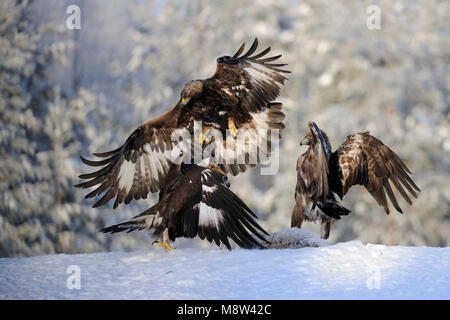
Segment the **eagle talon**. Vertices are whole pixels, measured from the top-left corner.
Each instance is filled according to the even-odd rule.
[[[171,251],[175,249],[169,244],[164,242],[155,241],[151,244],[155,244],[155,243],[159,246],[164,247],[165,251]]]
[[[237,135],[237,130],[238,130],[236,126],[235,125],[234,120],[230,117],[228,120],[228,124],[229,130],[233,138],[235,138]]]
[[[210,143],[211,141],[211,140],[202,134],[200,134],[198,140],[198,141],[202,146],[205,142],[206,145]]]

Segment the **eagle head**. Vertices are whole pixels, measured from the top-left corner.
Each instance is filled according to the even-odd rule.
[[[326,155],[328,156],[331,151],[331,145],[329,141],[328,137],[325,132],[318,128],[318,127],[313,121],[309,122],[309,129],[310,129],[303,139],[300,143],[300,146],[306,145],[314,147],[317,143],[321,143],[322,146]]]
[[[202,81],[198,80],[192,80],[185,84],[184,88],[182,89],[180,97],[182,105],[186,106],[192,98],[201,94],[203,90],[203,85]]]
[[[300,142],[300,146],[307,145],[307,146],[311,146],[311,145],[314,141],[311,131],[308,131],[308,132],[305,136]]]

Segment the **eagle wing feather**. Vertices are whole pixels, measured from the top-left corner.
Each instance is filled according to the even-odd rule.
[[[198,235],[201,239],[206,239],[210,242],[214,242],[218,245],[222,244],[231,249],[229,238],[243,248],[262,248],[261,244],[252,236],[250,232],[263,241],[268,242],[262,234],[268,235],[255,221],[256,216],[236,195],[224,185],[220,174],[210,169],[192,165],[188,171],[173,180],[160,201],[149,209],[129,220],[103,229],[103,232],[114,233],[124,231],[130,232],[136,230],[151,229],[160,232],[169,227],[169,235],[173,241],[176,237],[194,237]]]
[[[275,100],[278,96],[280,92],[280,87],[288,79],[282,75],[291,72],[281,68],[288,64],[276,64],[271,62],[279,59],[281,55],[263,58],[266,54],[270,52],[271,48],[269,47],[257,54],[252,56],[256,50],[259,42],[256,38],[251,47],[245,54],[241,55],[245,47],[245,42],[238,50],[233,57],[222,57],[218,59],[217,70],[212,78],[214,83],[218,83],[221,88],[220,92],[224,99],[228,99],[238,97],[241,101],[241,105],[249,112],[258,112],[265,108],[267,104]]]
[[[397,211],[402,212],[391,185],[392,184],[395,188],[409,204],[412,204],[410,195],[417,199],[417,192],[421,191],[410,177],[411,172],[400,158],[390,148],[385,145],[378,139],[366,132],[349,135],[346,140],[336,152],[339,165],[342,186],[342,190],[336,190],[341,197],[346,194],[351,186],[358,184],[364,186],[377,202],[389,215],[388,199]],[[411,194],[409,195],[405,190],[405,189]]]
[[[103,153],[94,153],[95,156],[107,159],[95,161],[86,159],[81,156],[81,160],[86,164],[93,167],[104,166],[95,172],[80,175],[79,177],[88,181],[75,185],[82,189],[97,186],[97,188],[85,196],[85,198],[92,198],[104,193],[102,197],[95,203],[93,207],[98,207],[105,204],[115,197],[114,208],[123,202],[127,204],[133,199],[137,199],[146,198],[149,193],[159,191],[164,184],[166,176],[173,162],[171,134],[175,129],[169,128],[155,128],[150,123],[146,123],[135,130],[128,138],[122,146],[112,151]]]
[[[223,243],[229,250],[231,247],[227,238],[230,238],[242,248],[262,248],[261,244],[254,238],[250,235],[249,231],[263,241],[268,242],[260,233],[267,234],[255,221],[256,215],[247,206],[244,202],[240,199],[227,187],[222,183],[220,174],[210,169],[206,169],[201,172],[202,195],[201,202],[195,207],[196,211],[199,216],[198,223],[198,234],[201,239],[206,238],[209,242]]]

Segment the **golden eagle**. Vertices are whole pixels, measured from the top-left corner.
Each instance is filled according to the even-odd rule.
[[[168,175],[168,181],[161,191],[159,197],[159,202],[147,210],[128,221],[105,228],[101,231],[109,233],[147,229],[163,235],[163,242],[158,244],[171,249],[169,241],[174,241],[179,237],[191,238],[198,235],[201,239],[206,239],[210,242],[215,242],[218,246],[222,244],[231,249],[229,238],[242,248],[264,248],[248,231],[249,230],[261,240],[267,242],[264,235],[268,235],[255,221],[256,216],[229,188],[230,184],[226,175],[220,169],[212,167],[208,168],[195,165],[173,166]]]
[[[303,220],[314,221],[321,218],[321,237],[328,239],[331,223],[343,215],[347,215],[350,211],[337,202],[333,193],[337,194],[342,199],[352,185],[363,185],[378,203],[389,214],[388,198],[398,212],[403,213],[393,192],[392,185],[411,206],[412,201],[405,189],[415,198],[420,190],[410,177],[412,173],[397,155],[388,147],[367,132],[348,135],[346,140],[335,152],[331,152],[331,146],[327,135],[314,122],[310,122],[308,132],[299,145],[308,145],[308,150],[297,159],[297,183],[295,193],[295,204],[291,219],[291,227],[301,227]]]
[[[97,187],[84,198],[102,197],[93,205],[97,207],[103,205],[115,198],[113,208],[122,203],[128,204],[132,200],[145,199],[149,193],[163,191],[170,181],[166,178],[170,172],[180,170],[179,158],[186,155],[177,154],[178,141],[173,141],[173,135],[177,130],[186,129],[191,136],[194,132],[195,121],[201,121],[205,127],[219,130],[223,134],[230,132],[235,139],[234,152],[231,159],[227,139],[220,141],[214,140],[217,147],[213,156],[225,160],[218,165],[224,174],[231,173],[235,175],[246,170],[247,166],[254,166],[255,162],[249,161],[249,141],[238,139],[249,129],[265,129],[267,133],[257,137],[253,144],[260,145],[269,143],[271,130],[284,128],[283,121],[285,117],[281,103],[272,101],[279,95],[280,87],[286,79],[280,74],[289,72],[280,68],[285,65],[272,63],[282,55],[263,58],[270,51],[270,47],[257,54],[253,54],[259,44],[256,38],[249,50],[243,55],[244,43],[233,57],[224,56],[217,59],[217,70],[211,78],[204,80],[194,80],[187,83],[182,90],[177,104],[165,113],[139,126],[128,138],[123,145],[112,151],[92,154],[101,159],[96,161],[80,158],[86,165],[100,168],[95,172],[79,175],[85,182],[75,185],[80,188]],[[227,228],[236,228],[233,232],[242,233],[233,219]],[[204,129],[198,137],[204,147]],[[233,216],[233,202],[228,209]],[[232,196],[228,201],[238,201]],[[182,192],[189,192],[189,188],[184,188]],[[258,154],[256,164],[261,161]],[[241,244],[248,246],[242,239]],[[222,210],[226,208],[222,202]]]
[[[80,158],[84,163],[90,166],[102,168],[94,172],[80,175],[80,178],[88,180],[75,186],[82,188],[98,186],[95,190],[86,195],[87,199],[103,194],[93,207],[101,206],[115,197],[114,208],[123,202],[127,204],[133,199],[146,198],[149,193],[158,191],[165,185],[165,178],[174,161],[173,151],[176,144],[171,138],[175,130],[186,128],[192,135],[195,121],[200,121],[225,133],[229,129],[239,135],[236,129],[284,129],[284,116],[281,103],[272,102],[278,95],[280,90],[279,85],[284,83],[285,78],[279,73],[288,72],[278,68],[285,65],[269,63],[279,58],[280,55],[268,58],[261,58],[270,51],[270,47],[258,54],[251,56],[255,51],[258,43],[256,38],[248,52],[240,56],[244,48],[244,43],[233,57],[225,56],[217,59],[217,69],[213,77],[205,80],[196,80],[188,82],[182,90],[178,103],[166,113],[144,123],[133,132],[122,146],[109,152],[92,154],[103,159],[96,161]],[[248,147],[238,146],[234,155],[232,164],[224,163],[219,164],[222,170],[233,175],[246,170],[248,165],[255,165],[248,161]],[[223,139],[222,145],[219,145],[215,152],[215,156],[226,160],[227,140]],[[255,142],[260,145],[267,142],[267,136],[263,135]],[[238,163],[237,159],[244,159],[243,163]]]

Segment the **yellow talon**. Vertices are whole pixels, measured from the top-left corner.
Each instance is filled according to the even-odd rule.
[[[166,251],[170,251],[174,250],[174,248],[170,246],[171,245],[163,242],[158,242],[157,245],[160,246],[164,247]]]
[[[203,145],[204,141],[207,145],[208,144],[212,141],[211,140],[202,134],[200,134],[198,140],[199,143]]]
[[[229,130],[231,134],[233,137],[234,139],[237,135],[237,130],[238,130],[236,126],[235,125],[234,120],[231,118],[228,119],[228,124]]]

